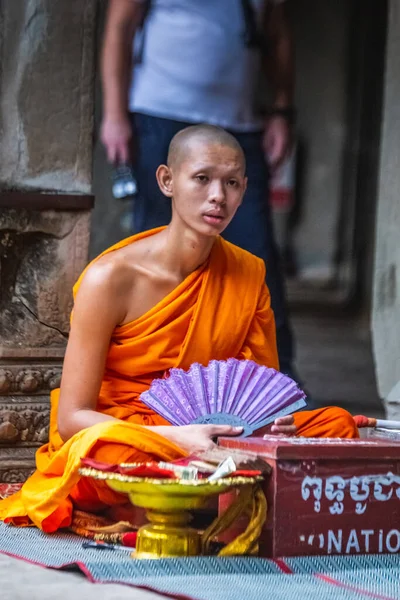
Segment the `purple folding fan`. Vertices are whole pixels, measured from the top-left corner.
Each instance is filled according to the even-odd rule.
[[[276,418],[290,414],[306,406],[305,395],[291,378],[271,368],[261,366],[250,360],[239,360],[231,358],[226,361],[213,360],[205,367],[197,363],[192,364],[188,371],[176,368],[171,369],[168,378],[154,380],[149,390],[141,394],[140,399],[150,408],[174,425],[203,424],[223,424],[243,427],[243,435],[248,436],[254,431],[273,422]]]

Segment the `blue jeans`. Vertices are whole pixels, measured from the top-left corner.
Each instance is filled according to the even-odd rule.
[[[291,375],[293,356],[293,338],[290,326],[278,250],[274,239],[270,208],[268,200],[268,171],[263,154],[261,133],[232,133],[244,149],[247,165],[248,187],[242,204],[232,221],[222,235],[226,239],[263,259],[267,266],[267,284],[270,290],[272,306],[275,315],[278,350],[281,370]],[[171,202],[160,192],[155,176],[156,169],[161,163],[166,163],[169,144],[172,138],[176,133],[191,124],[172,120],[135,113],[132,117],[137,139],[135,171],[138,183],[139,195],[135,200],[134,227],[136,233],[166,224],[171,220]]]

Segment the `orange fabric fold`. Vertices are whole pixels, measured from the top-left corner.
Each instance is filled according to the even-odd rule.
[[[297,434],[299,437],[338,438],[359,438],[359,433],[355,421],[349,412],[339,407],[328,407],[311,411],[305,411],[294,414],[294,418],[297,429]]]
[[[93,499],[92,510],[96,511],[108,504],[126,503],[126,499],[111,493],[107,496],[108,487],[91,483],[86,487],[90,492],[89,496],[82,495],[83,488],[74,489],[80,482],[79,470],[81,457],[86,456],[102,460],[107,456],[107,462],[117,462],[154,459],[170,461],[185,455],[177,446],[161,436],[143,427],[127,422],[113,420],[97,424],[74,435],[57,452],[51,452],[48,444],[39,449],[36,456],[36,471],[17,494],[0,502],[0,518],[18,525],[28,525],[32,523],[48,532],[53,532],[59,528],[69,526],[71,522],[74,496],[71,492],[75,491],[75,500],[86,501],[86,509]]]
[[[110,344],[97,410],[121,420],[101,423],[79,432],[64,444],[57,431],[57,412],[59,389],[51,393],[50,440],[36,454],[36,471],[18,494],[0,502],[0,518],[21,525],[33,524],[49,532],[71,525],[73,507],[95,511],[127,501],[103,484],[81,479],[79,473],[81,457],[89,457],[111,463],[150,460],[172,460],[184,455],[183,451],[161,436],[149,431],[143,426],[168,424],[140,401],[140,394],[149,387],[154,378],[162,377],[171,367],[188,369],[194,361],[206,365],[212,359],[251,359],[271,367],[278,368],[274,319],[268,290],[265,285],[265,267],[263,261],[217,237],[208,261],[189,276],[159,303],[138,319],[115,329]],[[154,235],[158,230],[152,230],[124,240],[107,250],[103,254],[114,251],[144,237]],[[85,271],[73,289],[76,294]]]

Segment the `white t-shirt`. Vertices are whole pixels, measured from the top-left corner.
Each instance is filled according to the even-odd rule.
[[[243,39],[245,25],[241,0],[153,0],[143,29],[135,38],[134,56],[140,50],[140,60],[134,63],[133,78],[130,92],[129,107],[131,111],[187,122],[205,122],[236,131],[258,131],[263,125],[253,110],[260,69],[260,56],[258,51],[246,48]],[[251,0],[259,17],[265,1],[281,2],[285,0]]]

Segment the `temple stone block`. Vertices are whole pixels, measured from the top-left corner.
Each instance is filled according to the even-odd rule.
[[[382,133],[378,206],[376,232],[376,246],[374,284],[373,331],[374,350],[379,391],[385,402],[388,418],[400,419],[400,142],[400,76],[400,4],[395,0],[391,0],[388,22],[388,32],[384,100],[383,127]]]
[[[96,0],[15,0],[0,4],[0,342],[0,481],[21,481],[33,470],[35,449],[48,440],[50,390],[59,386],[62,362],[69,330],[69,317],[72,305],[72,287],[87,261],[90,224],[92,173],[93,95],[95,63]]]

